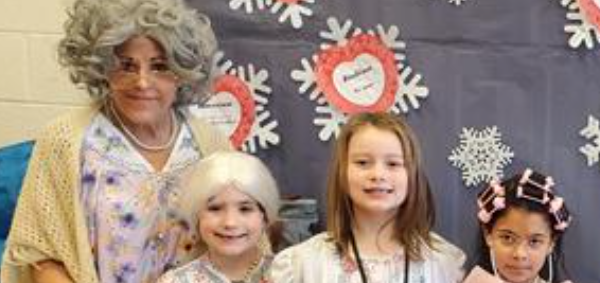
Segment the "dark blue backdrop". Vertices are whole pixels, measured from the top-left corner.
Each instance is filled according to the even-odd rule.
[[[228,8],[228,0],[192,0],[193,5],[208,12],[212,19],[222,47],[228,58],[239,64],[253,64],[269,70],[273,93],[269,109],[278,121],[282,142],[279,147],[257,152],[274,172],[284,192],[322,198],[330,144],[318,141],[318,130],[312,123],[315,104],[297,90],[299,85],[290,78],[290,71],[300,68],[300,60],[316,52],[321,41],[317,32],[326,29],[326,18],[333,16],[341,20],[352,19],[358,27],[371,28],[378,24],[397,25],[407,46],[408,63],[421,74],[430,91],[420,110],[410,112],[407,117],[421,139],[427,168],[434,188],[438,212],[436,230],[468,251],[473,249],[476,230],[474,198],[480,187],[468,190],[462,183],[460,172],[446,160],[457,144],[462,127],[482,128],[496,125],[515,155],[513,162],[504,172],[509,175],[529,165],[552,175],[576,218],[567,235],[566,242],[567,263],[576,282],[583,283],[600,282],[600,253],[598,217],[600,213],[600,171],[598,166],[587,167],[585,158],[577,151],[586,141],[577,132],[586,125],[588,114],[600,116],[600,53],[596,50],[573,50],[567,47],[568,36],[563,31],[566,11],[557,0],[470,0],[458,8],[443,0],[321,0],[310,6],[315,14],[305,20],[305,26],[299,30],[278,22],[275,15],[263,10],[249,14]]]

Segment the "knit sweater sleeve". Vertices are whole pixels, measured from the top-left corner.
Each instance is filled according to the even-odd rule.
[[[63,263],[71,277],[77,282],[97,282],[93,264],[91,250],[87,236],[82,210],[78,201],[79,175],[79,156],[84,128],[91,113],[91,108],[60,117],[44,129],[37,138],[15,212],[1,268],[1,282],[31,283],[31,264],[46,259],[52,259]]]

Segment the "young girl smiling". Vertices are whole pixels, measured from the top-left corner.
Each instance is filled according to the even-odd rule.
[[[189,189],[182,197],[182,209],[190,219],[197,216],[197,221],[190,222],[192,229],[197,229],[200,236],[200,244],[206,246],[206,252],[197,259],[182,267],[168,272],[160,279],[158,283],[228,283],[232,282],[254,283],[264,281],[263,277],[270,264],[272,259],[267,238],[267,228],[275,221],[279,206],[279,195],[275,181],[266,166],[257,158],[244,153],[231,151],[216,153],[201,162],[194,175]]]
[[[353,116],[344,127],[337,142],[330,170],[327,190],[327,231],[278,254],[270,270],[270,281],[274,283],[384,283],[393,282],[454,283],[462,279],[462,265],[464,258],[462,251],[430,231],[434,218],[434,208],[430,190],[423,170],[416,138],[409,126],[397,117],[387,113],[364,113]]]

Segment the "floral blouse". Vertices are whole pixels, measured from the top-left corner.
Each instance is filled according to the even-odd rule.
[[[362,283],[360,273],[354,260],[340,255],[326,233],[322,233],[298,245],[289,248],[277,254],[269,271],[268,281],[272,283]],[[409,283],[457,283],[463,278],[462,265],[465,259],[465,255],[461,250],[434,234],[436,241],[436,250],[425,249],[423,261],[410,261],[408,275],[405,269],[405,259],[403,251],[388,257],[378,258],[363,258],[363,264],[370,283],[403,283],[406,275]]]
[[[184,124],[179,133],[171,155],[161,172],[157,172],[134,148],[120,131],[100,113],[94,120],[86,132],[82,152],[81,201],[85,210],[90,240],[100,281],[104,283],[154,283],[159,276],[167,270],[197,257],[198,253],[195,243],[195,235],[178,214],[176,208],[177,197],[182,185],[188,177],[191,166],[199,160],[200,155],[195,145],[189,126]]]
[[[265,283],[267,282],[265,277],[272,260],[272,256],[264,256],[258,266],[250,276],[248,282],[237,282],[239,281],[232,282],[221,273],[213,267],[206,254],[182,267],[169,271],[158,280],[157,283]]]

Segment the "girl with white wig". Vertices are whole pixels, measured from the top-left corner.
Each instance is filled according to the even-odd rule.
[[[185,110],[190,103],[205,101],[209,94],[213,55],[216,50],[216,41],[208,18],[179,0],[76,0],[69,11],[64,36],[58,47],[59,61],[67,70],[73,83],[82,88],[91,96],[92,102],[88,107],[63,116],[52,122],[37,136],[34,150],[18,203],[2,263],[1,282],[23,282],[138,283],[153,282],[167,270],[188,262],[201,252],[193,242],[195,234],[176,213],[178,197],[191,169],[204,157],[215,151],[230,149],[230,144],[226,137],[205,123],[193,117]]]
[[[158,283],[224,283],[235,282],[254,283],[265,282],[265,274],[270,265],[272,258],[267,237],[269,228],[277,219],[280,200],[276,182],[265,165],[256,157],[240,152],[229,151],[216,153],[204,159],[195,170],[189,186],[181,195],[181,210],[189,222],[193,230],[198,230],[200,238],[198,242],[207,251],[197,259],[182,267],[169,271],[159,279]]]

